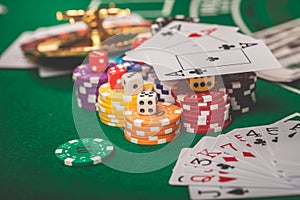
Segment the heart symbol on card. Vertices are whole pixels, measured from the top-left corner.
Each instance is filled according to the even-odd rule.
[[[192,38],[201,37],[202,35],[198,33],[191,33],[191,35],[190,33],[188,37]]]

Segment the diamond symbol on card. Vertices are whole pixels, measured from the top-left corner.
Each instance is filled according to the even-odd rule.
[[[246,157],[257,157],[254,155],[250,152],[243,152],[243,156]]]
[[[235,158],[237,157],[224,157],[222,158],[226,161],[224,162],[236,162],[239,161]]]

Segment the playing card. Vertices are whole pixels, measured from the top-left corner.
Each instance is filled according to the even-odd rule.
[[[203,47],[201,51],[192,51],[188,53],[181,54],[172,50],[166,49],[149,48],[145,50],[136,51],[133,58],[129,53],[124,59],[135,59],[135,61],[141,61],[153,66],[157,75],[160,80],[173,80],[191,78],[202,76],[210,76],[223,74],[238,73],[249,71],[254,71],[261,70],[271,67],[278,68],[281,66],[266,46],[262,41],[248,42],[247,43],[239,42],[223,43],[219,41],[215,42],[216,46],[212,47],[211,45],[204,45],[200,42],[196,42],[198,46]],[[182,48],[181,45],[176,46],[176,49],[193,49],[193,44],[189,47],[184,43]],[[204,43],[208,41],[207,39],[203,39]],[[205,47],[209,48],[209,51],[206,51]],[[146,55],[146,59],[142,58]]]
[[[276,159],[276,164],[278,168],[283,169],[284,171],[288,171],[294,169],[293,164],[291,163],[295,163],[296,167],[298,164],[298,168],[299,170],[300,156],[300,155],[298,151],[299,150],[300,138],[300,121],[291,120],[291,121],[284,122],[280,124],[280,126],[282,130],[280,134],[278,136],[278,145],[276,154],[274,156],[275,161]],[[282,168],[281,164],[287,163],[287,161],[290,166],[289,168],[285,167],[284,169]]]
[[[169,184],[171,185],[184,186],[186,185],[186,182],[184,182],[184,178],[183,163],[183,157],[187,156],[188,150],[188,148],[183,148],[180,153],[178,157],[178,159],[176,163],[174,168],[173,169],[171,176],[169,180]]]
[[[205,37],[209,35],[213,35],[220,31],[224,31],[235,32],[239,29],[237,27],[225,26],[213,24],[195,23],[180,21],[173,21],[163,28],[156,34],[152,37],[146,41],[137,48],[133,50],[125,53],[128,55],[132,55],[134,51],[141,50],[147,48],[159,48],[166,49],[170,46],[172,46],[179,43],[180,44],[190,40],[194,38]]]
[[[268,80],[279,82],[290,82],[296,80],[300,78],[300,71],[299,67],[300,51],[299,35],[300,31],[300,18],[294,20],[286,22],[282,24],[254,33],[253,37],[263,40],[267,45],[284,68],[274,70],[270,70],[262,71],[258,72],[258,76]]]
[[[267,143],[263,137],[261,133],[260,127],[248,127],[250,128],[246,128],[236,129],[226,134],[226,136],[235,142],[239,144],[245,148],[250,149],[255,152],[255,153],[260,159],[269,169],[275,171],[273,172],[278,173],[275,169],[275,164],[271,156],[272,154],[268,148],[267,147]]]
[[[260,198],[276,196],[284,196],[299,195],[300,191],[297,189],[278,189],[260,188],[240,187],[242,186],[234,187],[205,187],[193,186],[189,186],[189,192],[190,198],[194,200],[207,199],[231,199],[252,198]]]
[[[32,39],[32,36],[33,32],[24,32],[7,48],[2,54],[0,58],[0,68],[7,68],[20,69],[24,69],[37,68],[39,65],[30,60],[31,59],[26,58],[22,51],[20,47],[21,44],[27,41]]]
[[[190,154],[197,157],[210,159],[212,161],[223,164],[231,166],[235,168],[241,169],[247,171],[255,172],[256,173],[265,176],[276,177],[278,176],[266,168],[262,168],[258,166],[251,164],[248,162],[234,155],[230,155],[230,154],[223,152],[226,150],[224,149],[220,150],[214,149],[217,141],[218,140],[214,137],[205,137],[203,138],[202,138],[200,142],[199,142],[190,150]],[[220,167],[222,168],[222,164]],[[225,166],[226,168],[229,166]],[[252,160],[254,160],[253,157]]]

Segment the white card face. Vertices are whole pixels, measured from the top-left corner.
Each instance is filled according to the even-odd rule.
[[[175,22],[169,24],[158,33],[134,50],[126,52],[126,59],[143,62],[153,66],[160,81],[192,78],[202,76],[210,76],[224,74],[238,73],[271,69],[280,68],[280,64],[262,41],[254,39],[236,32],[233,28],[219,27],[216,25],[210,25],[190,23]]]
[[[184,178],[183,163],[183,157],[187,156],[188,148],[183,148],[181,151],[175,166],[173,169],[171,176],[169,180],[169,184],[172,185],[183,186],[187,185]]]
[[[224,152],[225,150],[214,149],[217,139],[214,137],[205,137],[201,139],[201,141],[196,144],[195,147],[190,150],[190,154],[199,158],[207,158],[214,162],[215,162],[228,165],[243,170],[254,172],[261,175],[265,176],[276,177],[277,175],[272,172],[268,169],[259,167],[241,159],[235,155],[225,154]]]
[[[131,53],[129,52],[134,52],[135,50],[152,47],[159,48],[168,48],[168,46],[170,46],[190,40],[190,38],[200,37],[204,37],[208,35],[212,35],[219,31],[226,31],[235,32],[239,29],[236,27],[226,26],[211,24],[184,22],[182,21],[173,21],[166,26],[156,34],[148,40],[146,41],[137,48],[134,50],[128,52],[129,55]]]
[[[22,43],[31,40],[33,32],[24,32],[3,52],[0,58],[0,68],[20,69],[26,69],[37,68],[39,65],[36,63],[25,57],[20,47]]]
[[[274,157],[277,162],[277,163],[286,162],[298,164],[300,163],[299,145],[300,143],[300,121],[296,121],[292,120],[293,121],[289,121],[282,123],[281,122],[282,131],[280,135],[278,137],[278,148],[277,152],[274,156]]]
[[[270,151],[267,147],[267,143],[262,136],[261,132],[260,127],[249,127],[251,128],[246,128],[236,129],[226,134],[227,137],[236,142],[242,146],[246,148],[250,148],[251,150],[255,151],[257,156],[259,156],[261,161],[266,164],[270,170],[274,170],[276,174],[275,165],[271,156],[272,155]]]
[[[228,187],[237,186],[241,187],[268,188],[286,188],[293,189],[294,187],[295,186],[289,184],[289,183],[280,182],[268,181],[270,180],[260,179],[258,182],[257,179],[248,179],[237,175],[227,174],[218,173],[214,171],[207,171],[207,173],[205,174],[186,174],[185,179],[186,177],[186,181],[189,185],[208,186],[224,186]]]
[[[277,68],[282,67],[262,41],[255,41],[257,42],[243,43],[220,44],[215,46],[207,45],[206,47],[211,50],[205,52],[205,48],[195,52],[181,54],[181,53],[166,49],[146,49],[136,50],[133,55],[128,53],[128,57],[132,58],[138,61],[141,61],[153,66],[158,78],[163,81],[166,80],[173,80],[191,78],[202,76],[210,76],[223,74],[240,73],[250,71],[266,70],[269,68]],[[189,47],[185,46],[188,44],[183,43],[183,50],[190,51],[185,49],[193,49],[193,44]],[[176,46],[176,49],[181,49],[180,45]],[[197,43],[198,47],[203,44]],[[146,54],[146,58],[144,58]]]
[[[293,189],[289,190],[285,189],[270,189],[262,188],[240,187],[207,187],[189,186],[189,192],[190,198],[193,200],[206,199],[231,199],[252,198],[259,198],[277,196],[282,196],[299,195],[300,191],[297,189]]]

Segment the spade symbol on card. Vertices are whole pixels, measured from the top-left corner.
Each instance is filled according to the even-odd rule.
[[[218,48],[220,49],[229,50],[236,47],[234,46],[236,45],[231,45],[225,44],[223,45],[222,45]]]
[[[227,165],[227,164],[226,164],[221,163],[217,164],[217,166],[224,170],[229,169],[229,168],[234,169],[234,166]]]
[[[227,192],[228,194],[239,195],[246,195],[244,194],[250,192],[247,190],[242,189],[244,188],[236,188]]]

